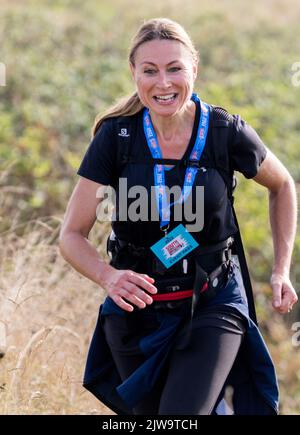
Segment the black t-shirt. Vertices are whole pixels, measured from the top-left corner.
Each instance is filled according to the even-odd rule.
[[[153,192],[154,180],[154,165],[145,163],[134,163],[125,165],[117,174],[117,151],[118,141],[115,117],[104,121],[89,146],[77,173],[81,176],[104,185],[110,185],[116,190],[116,214],[112,224],[113,229],[117,237],[141,246],[150,246],[163,236],[158,218],[155,195],[148,195],[148,211],[136,209],[136,215],[134,219],[138,219],[139,212],[143,212],[143,220],[132,221],[130,212],[137,207],[137,199],[141,197],[134,189],[138,186],[144,186],[147,192]],[[211,168],[212,158],[211,151],[212,135],[211,127],[208,132],[206,143],[200,162],[201,169],[197,171],[190,199],[192,206],[192,213],[197,214],[194,220],[186,219],[182,208],[182,218],[174,220],[174,207],[171,207],[170,231],[180,223],[188,224],[191,233],[201,246],[219,242],[226,239],[237,231],[227,193],[227,185],[218,170]],[[230,164],[233,169],[242,173],[247,178],[252,178],[256,175],[260,165],[266,156],[266,147],[253,128],[237,115],[233,115],[233,138],[230,147]],[[201,108],[199,102],[196,105],[196,111],[192,135],[183,157],[174,167],[165,171],[165,185],[171,189],[175,185],[182,188],[186,169],[181,162],[189,157],[194,145],[198,129]],[[134,157],[133,161],[151,161],[151,155],[143,129],[143,110],[133,116],[137,117],[137,129],[135,139],[131,143],[130,154]],[[131,193],[131,198],[119,194],[118,182],[121,177],[126,179],[127,187],[126,191]],[[199,206],[199,198],[196,194],[196,186],[204,186],[204,210]],[[204,212],[204,227],[199,231],[200,214]],[[119,220],[120,216],[128,220]],[[129,122],[134,117],[128,117]]]

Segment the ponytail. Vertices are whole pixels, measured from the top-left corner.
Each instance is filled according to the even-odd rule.
[[[137,91],[130,96],[126,96],[119,100],[105,112],[96,116],[94,124],[92,130],[92,136],[94,137],[96,133],[105,119],[113,117],[126,116],[130,116],[134,115],[140,111],[144,107],[139,98]]]

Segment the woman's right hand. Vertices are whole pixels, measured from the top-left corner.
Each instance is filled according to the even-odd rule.
[[[153,285],[154,279],[147,275],[135,272],[131,270],[118,270],[111,266],[107,269],[102,276],[102,283],[110,298],[121,308],[128,312],[132,312],[134,308],[133,305],[135,305],[139,308],[144,308],[154,301],[148,293],[155,294],[157,293],[157,288]]]

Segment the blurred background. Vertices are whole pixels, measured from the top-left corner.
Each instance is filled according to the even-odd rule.
[[[76,172],[91,138],[91,128],[97,113],[103,111],[118,98],[135,90],[128,68],[127,54],[132,36],[144,19],[162,16],[176,20],[186,28],[200,53],[201,61],[195,91],[207,102],[225,107],[230,113],[238,113],[257,130],[266,144],[284,163],[294,178],[299,192],[300,180],[300,76],[297,72],[300,68],[300,4],[298,0],[204,0],[154,0],[150,2],[137,0],[0,0],[0,59],[2,75],[0,90],[0,355],[0,414],[114,414],[81,387],[86,354],[104,291],[72,269],[60,256],[57,247],[59,229],[69,197],[78,178]],[[247,252],[254,288],[260,326],[276,366],[280,384],[282,414],[300,414],[300,303],[290,314],[283,317],[272,311],[269,281],[272,264],[272,243],[268,220],[267,190],[239,176],[236,198],[236,207]],[[110,224],[97,222],[89,238],[106,259],[105,246]],[[293,259],[292,280],[297,291],[300,287],[300,239],[298,231]]]

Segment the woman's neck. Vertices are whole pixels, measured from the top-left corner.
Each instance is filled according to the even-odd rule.
[[[164,141],[171,141],[177,138],[186,132],[187,126],[193,126],[195,117],[196,107],[195,103],[193,101],[189,101],[186,105],[182,110],[182,111],[171,117],[165,117],[157,115],[150,111],[150,114],[153,126],[158,138],[160,138]]]

